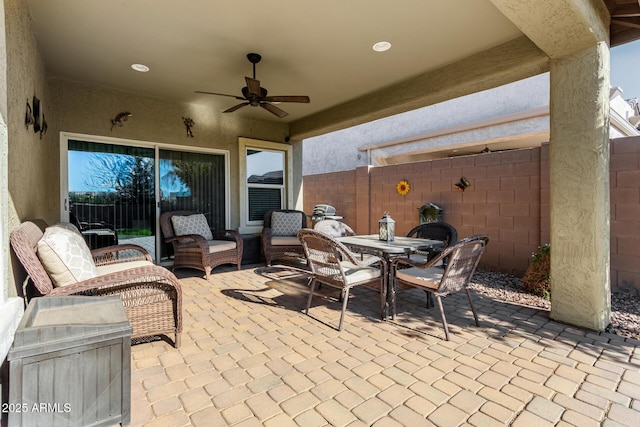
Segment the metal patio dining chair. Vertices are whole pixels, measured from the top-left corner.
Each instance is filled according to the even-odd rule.
[[[452,246],[445,249],[434,258],[426,263],[419,263],[407,258],[397,258],[392,261],[391,266],[392,287],[391,292],[391,303],[392,319],[396,317],[396,293],[401,290],[409,288],[418,288],[434,295],[438,306],[447,342],[450,338],[449,330],[443,307],[442,298],[464,289],[467,294],[476,325],[479,326],[477,314],[468,287],[470,281],[484,252],[489,239],[487,235],[475,235],[464,239]],[[449,257],[448,265],[444,266],[437,266],[444,257]]]
[[[302,229],[297,234],[305,253],[311,273],[311,280],[309,294],[305,314],[309,315],[309,310],[317,283],[324,284],[341,290],[342,308],[338,329],[341,332],[350,291],[354,286],[367,286],[380,292],[380,298],[381,318],[385,318],[387,268],[383,259],[375,256],[368,257],[364,260],[359,260],[357,254],[352,252],[344,245],[325,233],[310,229]]]
[[[407,237],[423,238],[425,239],[438,240],[443,242],[443,246],[439,248],[434,248],[427,250],[419,250],[410,256],[414,261],[423,262],[429,261],[436,257],[439,253],[447,247],[457,243],[458,235],[456,228],[445,222],[430,222],[421,224],[415,227],[407,233]],[[446,259],[442,261],[446,263]]]

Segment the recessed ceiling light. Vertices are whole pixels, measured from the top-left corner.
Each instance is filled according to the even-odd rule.
[[[134,70],[140,72],[147,72],[151,69],[147,66],[142,64],[132,64],[131,67]]]
[[[389,50],[391,47],[391,43],[386,41],[382,41],[375,43],[372,47],[374,51],[379,52],[383,52]]]

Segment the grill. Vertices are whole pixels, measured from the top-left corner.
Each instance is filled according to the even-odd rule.
[[[313,212],[311,216],[311,220],[313,225],[320,221],[328,219],[340,220],[344,217],[336,215],[336,209],[332,206],[324,204],[319,204],[314,207]]]

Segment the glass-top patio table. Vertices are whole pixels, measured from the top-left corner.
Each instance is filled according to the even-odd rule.
[[[359,235],[353,236],[337,237],[336,240],[349,247],[354,247],[360,249],[364,249],[368,252],[373,252],[388,260],[392,257],[396,256],[409,255],[419,250],[428,250],[443,247],[443,242],[436,240],[405,237],[400,237],[396,236],[393,241],[381,241],[376,233],[371,235]]]
[[[426,251],[443,247],[444,243],[438,240],[404,237],[400,237],[396,236],[393,241],[381,241],[376,233],[371,235],[361,235],[338,237],[334,239],[358,252],[363,251],[369,253],[373,253],[383,258],[389,267],[389,262],[392,258],[400,256],[409,256],[419,250]],[[383,291],[386,295],[387,302],[385,306],[385,321],[388,316],[389,307],[389,303],[395,290],[392,284],[391,269],[387,268],[386,287]]]

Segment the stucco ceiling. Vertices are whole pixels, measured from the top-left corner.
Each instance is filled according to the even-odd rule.
[[[252,67],[245,55],[256,51],[264,57],[257,67],[257,78],[271,95],[309,95],[311,104],[280,104],[290,115],[281,120],[260,108],[245,107],[231,114],[268,120],[291,122],[446,65],[522,36],[521,32],[487,0],[405,0],[391,2],[387,0],[326,0],[320,1],[276,0],[269,2],[257,0],[124,0],[102,1],[72,0],[27,0],[37,41],[45,60],[48,75],[189,103],[208,105],[223,111],[239,102],[231,98],[195,94],[196,90],[208,91],[239,95],[246,76],[252,76]],[[390,51],[379,53],[372,51],[372,44],[383,40],[392,43]],[[134,72],[129,66],[134,63],[143,63],[152,69],[147,73]]]

